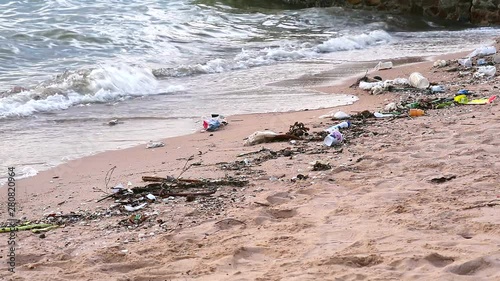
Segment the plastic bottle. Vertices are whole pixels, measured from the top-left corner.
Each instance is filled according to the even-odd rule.
[[[349,128],[351,125],[350,121],[345,121],[330,127],[325,130],[326,131],[330,133],[337,131],[342,128]]]
[[[441,85],[436,85],[438,86],[432,86],[431,88],[431,92],[434,93],[440,93],[445,92],[445,87]]]
[[[327,146],[332,146],[332,145],[340,143],[343,139],[343,135],[338,131],[333,131],[333,132],[326,136],[324,140],[324,144]]]
[[[392,69],[391,68],[393,67],[393,63],[391,61],[385,62],[380,61],[375,68],[378,70]]]
[[[470,58],[465,58],[467,59],[461,59],[457,60],[459,64],[467,68],[472,67],[472,62]]]
[[[416,72],[414,72],[409,76],[410,85],[416,88],[423,89],[424,89],[428,88],[430,84],[428,80],[420,73]]]
[[[468,92],[470,91],[466,89],[462,89],[458,91],[457,90],[457,95],[471,95],[472,93],[470,92]]]
[[[433,66],[436,67],[443,67],[447,66],[447,61],[445,60],[438,60],[434,62]]]
[[[486,65],[486,60],[484,59],[478,59],[477,62],[478,67],[479,66]]]
[[[409,112],[409,116],[412,117],[416,117],[423,116],[425,112],[421,109],[410,109]]]

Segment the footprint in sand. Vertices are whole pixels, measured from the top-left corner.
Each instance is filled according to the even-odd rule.
[[[215,223],[216,228],[220,230],[225,230],[230,229],[234,227],[240,227],[240,229],[241,229],[245,228],[246,224],[245,222],[236,219],[230,218],[226,218],[228,219],[224,219]]]
[[[466,262],[459,265],[449,266],[448,271],[458,275],[471,275],[490,266],[490,263],[482,257],[481,258],[477,258]]]
[[[269,215],[276,219],[285,219],[294,217],[297,213],[295,209],[270,209],[266,211]]]
[[[261,211],[261,215],[255,217],[254,222],[257,225],[262,225],[264,222],[269,221],[275,220],[286,219],[294,217],[297,213],[298,212],[294,209],[268,209]]]
[[[436,267],[444,267],[454,262],[454,258],[450,257],[443,256],[437,253],[433,253],[424,257],[424,260],[428,261],[431,264]]]
[[[265,199],[272,205],[277,205],[285,203],[291,200],[291,197],[289,193],[285,192],[280,192],[269,196]]]
[[[372,254],[367,256],[335,256],[322,261],[319,265],[345,265],[351,267],[370,267],[382,263],[383,261],[382,257],[378,255]]]

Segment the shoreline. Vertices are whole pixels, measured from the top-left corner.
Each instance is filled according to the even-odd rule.
[[[353,81],[361,76],[365,71],[347,76],[343,76],[332,83],[331,79],[323,77],[321,80],[329,81],[330,86],[326,86],[304,85],[303,88],[320,92],[326,94],[339,94],[356,95],[359,93],[355,91],[347,91],[342,92],[342,86],[350,81]],[[98,151],[93,151],[84,156],[64,157],[54,166],[48,167],[45,169],[35,169],[30,166],[26,166],[29,175],[25,176],[19,179],[25,179],[33,177],[40,173],[54,169],[61,165],[64,165],[72,161],[94,156],[98,154],[129,149],[133,147],[146,145],[146,141],[143,143],[139,143],[127,145],[124,145],[124,147],[114,148]],[[335,76],[342,72],[335,68],[334,69],[315,74],[308,76],[302,76],[277,82],[270,83],[269,86],[278,85],[285,87],[292,81],[305,81],[314,80],[317,76],[321,77],[332,72]],[[420,57],[413,56],[409,57],[400,57],[392,60],[395,67],[408,66],[421,63],[432,60],[435,56],[422,56]],[[355,65],[359,65],[364,66],[373,65],[372,67],[366,68],[370,73],[374,71],[373,67],[378,61],[377,59],[372,61],[361,61],[350,63],[346,62],[346,67],[352,67]],[[178,136],[155,139],[158,141],[165,141],[172,138],[186,136],[200,133],[201,128]],[[239,119],[246,117],[259,114],[272,114],[276,112],[264,112],[262,113],[257,113],[241,114],[233,115]],[[458,53],[445,53],[442,57],[454,56],[456,54],[461,54],[465,55],[470,52],[465,51]],[[310,110],[313,111],[332,110],[339,107],[328,107]],[[0,177],[0,187],[4,186],[7,178]],[[304,110],[292,111],[277,112],[280,113],[292,113]],[[339,89],[340,92],[335,93],[333,89]],[[36,171],[36,175],[32,175],[34,171]]]
[[[357,91],[347,91],[342,92],[343,85],[355,80],[363,75],[364,71],[347,76],[338,78],[334,81],[330,79],[321,76],[333,73],[336,77],[341,71],[337,68],[308,76],[302,76],[277,82],[271,82],[268,86],[279,85],[282,87],[290,87],[296,81],[307,81],[316,79],[318,76],[322,80],[329,81],[330,86],[318,86],[312,85],[310,86],[304,85],[303,88],[331,95],[339,94],[342,95],[358,95]],[[35,175],[30,175],[33,173],[33,169],[30,165],[23,168],[29,168],[29,175],[18,179],[25,179],[33,177],[43,172],[58,168],[59,166],[67,164],[73,161],[91,157],[102,153],[106,153],[112,151],[121,151],[140,146],[144,146],[148,143],[146,142],[126,146],[122,148],[109,149],[101,151],[93,151],[87,155],[71,157],[69,160],[63,160],[54,166],[48,167],[45,169],[37,169]],[[247,117],[251,118],[255,115],[268,114],[291,114],[302,111],[315,111],[322,112],[328,110],[332,110],[336,108],[342,107],[345,105],[330,107],[324,107],[316,109],[306,109],[275,112],[248,113],[231,115],[227,118],[233,118],[237,120]],[[397,67],[428,61],[430,57],[401,57],[393,60],[394,66]],[[370,72],[376,71],[372,68],[379,61],[365,61],[355,62],[354,64],[346,63],[347,69],[357,64],[356,68],[361,68],[366,69]],[[194,131],[177,136],[162,138],[156,140],[165,142],[169,139],[191,135],[199,134],[201,131],[201,127]],[[5,182],[0,181],[0,187],[4,186]],[[337,88],[340,92],[334,92]],[[359,102],[359,99],[353,102]],[[351,103],[344,106],[352,105]]]
[[[285,133],[294,122],[302,122],[316,133],[337,122],[329,119],[317,119],[320,115],[339,110],[352,114],[366,110],[374,111],[390,103],[407,98],[408,94],[386,92],[380,95],[372,95],[360,89],[348,87],[365,73],[345,79],[341,85],[312,88],[329,93],[355,94],[360,100],[351,105],[315,110],[275,113],[237,115],[228,117],[229,125],[213,133],[198,133],[164,139],[165,147],[148,149],[143,145],[121,150],[109,151],[71,161],[18,182],[18,216],[33,219],[50,214],[90,214],[89,218],[48,232],[42,238],[27,231],[19,232],[19,272],[12,276],[16,280],[52,280],[55,273],[60,280],[186,280],[325,280],[333,278],[352,280],[376,278],[386,280],[437,280],[466,277],[484,280],[499,278],[500,256],[492,246],[500,243],[496,206],[481,206],[500,197],[495,176],[500,170],[496,160],[500,153],[495,135],[499,133],[498,102],[482,106],[466,105],[426,111],[425,116],[414,118],[359,120],[352,129],[346,131],[346,144],[326,150],[322,143],[305,141],[268,143],[243,147],[243,139],[255,131],[267,129]],[[171,176],[195,179],[232,177],[249,179],[250,183],[244,187],[222,187],[212,196],[164,198],[161,202],[149,202],[147,208],[137,213],[151,218],[136,225],[126,225],[128,213],[107,207],[116,203],[111,199],[102,201],[106,175],[115,166],[109,185],[142,186],[141,176]],[[423,62],[407,64],[387,70],[368,72],[386,79],[408,76],[418,70],[432,82],[446,84],[450,94],[464,86],[481,95],[498,94],[499,76],[477,83],[471,78],[457,78],[458,73],[432,68],[433,61],[429,59]],[[286,157],[244,156],[249,159],[237,158],[242,152],[252,156],[263,148],[277,152],[288,150],[293,152]],[[315,161],[326,162],[332,167],[316,172],[311,166]],[[250,163],[249,167],[235,169],[219,168],[238,162]],[[456,59],[469,52],[439,56],[446,59]],[[0,207],[6,208],[2,193]],[[12,278],[2,272],[0,277]]]

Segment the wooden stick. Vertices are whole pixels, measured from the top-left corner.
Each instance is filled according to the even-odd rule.
[[[216,190],[212,190],[214,191],[205,192],[185,193],[162,193],[161,195],[162,197],[171,196],[185,196],[183,197],[192,196],[203,196],[210,195],[216,193]]]
[[[142,180],[146,182],[160,182],[167,181],[168,179],[163,177],[149,176],[142,176]]]
[[[254,151],[246,153],[241,153],[237,155],[237,157],[241,157],[250,155],[255,154],[266,151],[270,150],[266,148],[263,148],[257,151]]]

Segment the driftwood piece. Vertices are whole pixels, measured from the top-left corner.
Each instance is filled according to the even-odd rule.
[[[162,177],[150,176],[142,176],[142,180],[146,182],[159,182],[170,181],[175,180],[175,179],[167,177],[167,178]]]
[[[203,196],[210,195],[216,193],[217,190],[211,190],[213,191],[201,192],[186,192],[182,193],[168,192],[160,192],[159,196],[163,197],[176,196],[186,197],[193,196]]]
[[[270,151],[270,149],[264,148],[261,149],[257,151],[254,151],[245,153],[241,153],[237,155],[237,157],[241,157],[251,155],[256,154],[267,151]],[[226,163],[228,162],[224,163],[224,164],[228,164]]]
[[[308,132],[310,129],[304,125],[305,124],[299,122],[295,122],[294,124],[290,126],[289,130],[286,135],[290,135],[298,137],[308,136],[309,134]]]
[[[164,178],[162,177],[144,176],[143,175],[142,180],[148,182],[159,182],[163,183],[167,188],[169,184],[177,186],[175,187],[191,186],[191,187],[195,186],[210,185],[221,185],[236,186],[240,187],[248,184],[248,180],[241,180],[228,178],[226,179],[175,179],[170,177]],[[133,190],[141,189],[136,187]],[[147,187],[150,185],[146,186]]]

